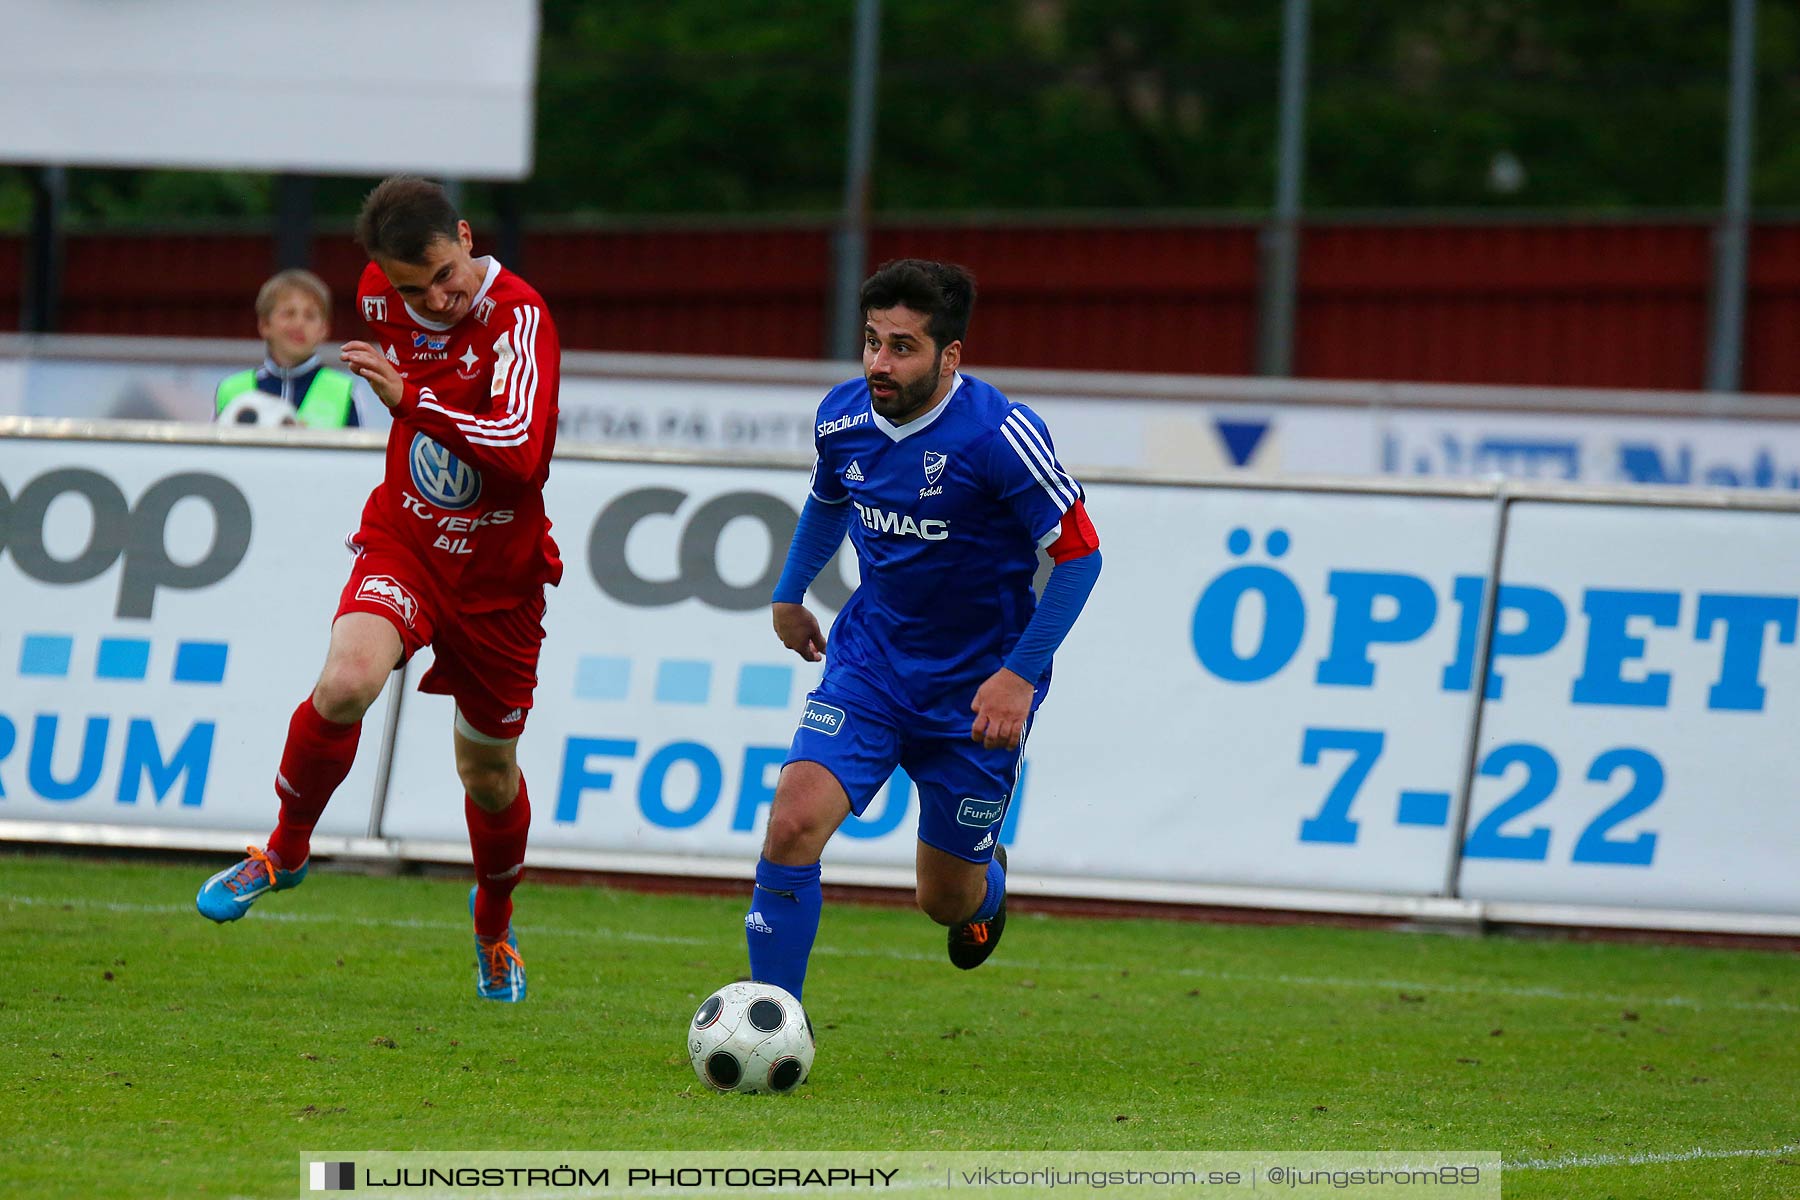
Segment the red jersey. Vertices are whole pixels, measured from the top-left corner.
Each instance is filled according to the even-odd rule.
[[[405,383],[387,443],[385,477],[365,505],[358,541],[368,532],[396,541],[426,568],[446,598],[467,612],[512,608],[561,576],[562,566],[541,497],[556,437],[560,353],[559,338],[544,301],[530,285],[490,257],[485,278],[466,316],[446,328],[411,311],[376,263],[367,265],[358,287],[358,304],[376,345],[398,369]]]

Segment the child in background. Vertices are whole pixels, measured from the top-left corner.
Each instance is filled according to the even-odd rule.
[[[316,428],[385,427],[390,422],[384,410],[378,417],[372,412],[368,390],[350,373],[323,365],[317,350],[329,332],[330,293],[326,284],[309,270],[289,269],[277,273],[263,284],[256,299],[258,330],[267,348],[263,365],[228,376],[217,387],[214,413],[219,423],[298,425]]]

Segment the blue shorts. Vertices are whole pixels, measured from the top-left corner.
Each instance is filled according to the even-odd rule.
[[[860,817],[897,766],[903,768],[916,785],[920,806],[918,839],[928,845],[969,862],[986,863],[992,858],[1012,797],[1024,751],[1024,736],[1016,749],[988,749],[968,736],[910,733],[904,728],[914,722],[859,695],[850,695],[826,682],[809,694],[786,762],[812,761],[831,771],[845,791],[853,812]]]

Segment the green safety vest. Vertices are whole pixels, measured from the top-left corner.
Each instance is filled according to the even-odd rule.
[[[348,424],[353,407],[352,390],[356,379],[350,374],[323,366],[316,373],[296,413],[296,419],[303,426],[319,428],[342,428]],[[222,412],[234,399],[256,388],[257,369],[249,369],[228,377],[218,385],[215,415]]]

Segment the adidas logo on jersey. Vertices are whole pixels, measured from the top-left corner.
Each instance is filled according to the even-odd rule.
[[[857,482],[865,482],[865,477],[861,470],[858,462],[853,461],[844,472],[843,477],[845,480]]]
[[[987,849],[993,845],[994,841],[993,831],[989,831],[980,842],[979,842],[972,848],[972,852],[979,852]]]
[[[745,917],[745,925],[747,930],[759,933],[770,934],[774,932],[772,927],[768,925],[760,911],[753,910]]]
[[[515,708],[500,720],[502,724],[508,724],[517,722],[523,719],[524,713],[521,708]]]

